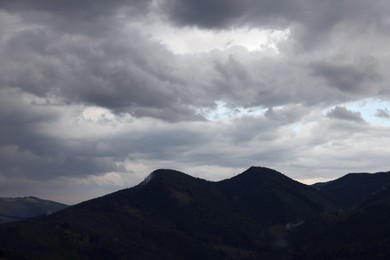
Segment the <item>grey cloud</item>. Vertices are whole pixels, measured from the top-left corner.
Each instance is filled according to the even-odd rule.
[[[0,116],[3,127],[7,126],[29,124],[38,124],[44,122],[52,122],[56,121],[59,117],[59,113],[55,111],[49,111],[43,106],[33,106],[29,105],[27,101],[23,101],[20,96],[24,96],[22,92],[15,89],[0,89]]]
[[[345,107],[339,106],[337,106],[326,114],[330,118],[340,119],[345,120],[352,121],[356,122],[361,123],[365,122],[360,112],[354,112],[349,110]]]
[[[294,0],[290,1],[278,0],[271,1],[267,0],[226,1],[216,0],[207,1],[187,0],[183,1],[177,0],[166,0],[162,1],[163,9],[171,21],[181,26],[196,26],[204,28],[221,29],[243,26],[277,29],[290,29],[294,38],[297,42],[301,51],[307,51],[315,46],[323,45],[331,40],[333,36],[332,33],[337,32],[342,35],[356,34],[360,34],[367,30],[374,28],[380,32],[388,32],[388,25],[385,21],[390,7],[386,0],[380,0],[373,3],[366,0],[351,1],[353,0],[339,1],[303,0]]]
[[[299,121],[300,119],[310,111],[308,108],[300,106],[287,106],[280,109],[269,108],[264,115],[268,118],[281,124],[292,124]]]
[[[306,68],[309,61],[295,57],[294,58],[277,56],[267,57],[255,52],[243,51],[237,52],[233,50],[231,54],[228,49],[229,56],[220,56],[216,53],[211,54],[213,67],[208,67],[204,65],[204,61],[200,59],[198,62],[199,66],[207,68],[207,73],[201,82],[208,95],[203,95],[206,99],[211,98],[223,100],[228,106],[233,108],[238,106],[247,107],[261,107],[266,108],[278,106],[283,106],[295,104],[303,104],[306,106],[312,106],[320,104],[332,104],[348,99],[347,93],[341,95],[324,84],[318,84],[317,76],[308,73]]]
[[[0,95],[0,176],[5,177],[19,177],[23,176],[28,178],[41,179],[57,178],[60,176],[84,176],[88,174],[100,174],[108,171],[123,170],[117,163],[118,159],[113,157],[118,154],[107,153],[99,154],[95,148],[89,144],[89,140],[82,140],[76,141],[72,138],[65,135],[61,136],[61,132],[55,133],[48,132],[47,129],[60,123],[63,113],[57,107],[46,104],[37,104],[27,96],[20,91],[7,89],[0,89]],[[68,129],[60,129],[65,132]]]
[[[11,139],[6,142],[9,143],[0,145],[0,162],[1,164],[0,175],[7,178],[12,178],[21,177],[29,179],[56,179],[62,176],[72,176],[81,177],[89,175],[100,175],[107,172],[116,171],[122,172],[126,170],[121,165],[121,157],[114,153],[99,153],[94,151],[88,141],[79,140],[77,146],[68,146],[72,142],[76,142],[67,137],[59,138],[54,138],[42,133],[28,133],[28,129],[20,130],[12,128],[13,132],[1,133],[6,135]]]
[[[0,151],[0,161],[2,165],[0,172],[1,176],[8,178],[22,178],[39,180],[44,180],[57,179],[64,176],[69,176],[84,177],[90,175],[99,175],[113,171],[124,171],[124,168],[117,165],[116,159],[110,158],[106,158],[78,156],[74,156],[71,151],[61,151],[65,154],[62,158],[51,155],[36,155],[32,153],[35,151],[22,151],[14,146],[8,146],[2,148]],[[62,149],[61,145],[57,145],[52,148]],[[39,146],[43,141],[35,143]]]
[[[213,28],[220,29],[248,24],[259,24],[263,27],[267,27],[271,24],[275,26],[286,25],[286,20],[293,17],[292,13],[299,12],[299,1],[257,1],[251,0],[237,1],[231,0],[227,1],[217,0],[208,1],[202,0],[203,1],[187,0],[183,1],[173,0],[166,0],[162,2],[163,8],[175,23],[186,26],[197,26],[207,28]]]
[[[45,124],[55,123],[61,115],[56,110],[49,110],[43,106],[34,106],[29,104],[29,102],[23,100],[20,91],[0,89],[0,123],[0,146],[16,146],[17,149],[21,151],[26,150],[27,143],[33,143],[42,140],[37,134],[37,130]]]
[[[228,0],[215,0],[211,1],[203,0],[198,1],[188,0],[165,0],[163,3],[163,8],[165,12],[167,12],[171,19],[177,23],[185,26],[189,25],[190,26],[194,25],[196,26],[208,28],[218,28],[228,26],[235,19],[242,15],[246,8],[249,1],[247,0],[242,1]]]
[[[390,113],[388,109],[386,108],[384,109],[377,109],[375,116],[381,118],[389,119],[390,117]]]
[[[127,113],[135,117],[151,117],[173,122],[189,120],[204,120],[199,111],[204,108],[211,108],[215,106],[215,101],[222,100],[231,108],[239,106],[247,107],[256,106],[270,107],[297,103],[302,103],[306,105],[333,104],[340,100],[347,101],[350,95],[374,94],[379,90],[374,85],[380,78],[376,61],[372,62],[368,59],[356,62],[338,64],[330,62],[314,62],[296,57],[263,57],[257,54],[243,50],[205,53],[199,56],[179,57],[171,53],[161,44],[135,29],[124,29],[120,27],[98,34],[63,34],[46,27],[28,28],[16,31],[4,43],[0,56],[3,61],[1,65],[0,82],[2,87],[8,86],[15,87],[42,97],[55,96],[65,104],[87,104],[105,107],[118,114]],[[319,85],[315,83],[316,78],[324,79],[326,84]],[[332,86],[344,92],[337,94],[327,86]],[[306,67],[313,73],[307,75]]]
[[[57,28],[67,32],[79,32],[97,34],[105,33],[101,29],[108,29],[116,25],[116,17],[121,13],[129,17],[136,18],[145,15],[148,11],[151,0],[125,0],[103,1],[83,0],[79,1],[71,0],[57,0],[53,1],[43,0],[32,1],[24,0],[5,0],[0,2],[0,10],[4,10],[13,14],[20,16],[25,22],[39,24]]]
[[[163,134],[152,131],[146,132],[141,142],[135,142],[141,145],[137,151],[144,152],[145,158],[158,161],[163,160],[178,164],[183,164],[187,167],[191,166],[212,165],[223,167],[246,167],[245,164],[254,164],[254,157],[261,158],[258,153],[264,153],[263,148],[257,147],[257,149],[253,147],[259,144],[258,139],[263,140],[273,140],[279,137],[275,134],[275,127],[273,123],[268,121],[261,117],[245,117],[235,119],[234,122],[215,122],[209,123],[205,122],[181,123],[181,129],[175,129],[175,126],[171,126],[165,130],[170,133]]]
[[[244,64],[236,60],[233,55],[229,55],[228,59],[224,65],[221,61],[217,60],[214,61],[214,67],[216,71],[220,73],[223,77],[230,81],[237,80],[237,82],[243,82],[250,81],[250,77]]]
[[[48,0],[36,0],[33,2],[26,0],[2,0],[0,3],[0,7],[6,10],[15,11],[28,11],[35,10],[42,11],[40,10],[51,12],[58,14],[70,14],[87,12],[96,13],[92,16],[95,17],[100,13],[105,13],[120,6],[127,6],[142,9],[147,7],[151,2],[147,0],[113,0],[108,3],[107,1],[85,0],[78,1],[72,0],[56,0],[52,1]],[[87,19],[88,17],[84,17]]]
[[[42,97],[57,96],[66,103],[83,103],[106,107],[118,113],[129,113],[137,117],[145,116],[159,118],[169,121],[186,120],[203,120],[192,107],[191,97],[185,98],[188,87],[182,76],[176,74],[177,66],[176,57],[165,49],[162,45],[135,31],[127,32],[122,35],[127,39],[118,39],[114,42],[110,39],[96,39],[84,36],[67,37],[52,31],[44,31],[40,29],[32,29],[19,32],[6,42],[6,46],[0,54],[5,62],[1,64],[0,81],[2,86],[11,86]]]
[[[214,64],[213,69],[215,72],[214,77],[211,78],[209,84],[213,85],[209,88],[214,88],[214,91],[217,91],[214,96],[218,96],[222,99],[224,99],[230,103],[234,103],[239,104],[243,101],[250,103],[253,99],[256,92],[257,92],[256,87],[257,84],[254,77],[252,75],[250,64],[247,64],[245,60],[241,61],[236,59],[234,55],[230,55],[227,59],[222,59],[216,58],[213,63]],[[251,104],[245,104],[246,106]]]
[[[7,178],[21,178],[41,180],[56,179],[62,176],[82,178],[91,175],[100,175],[109,172],[127,172],[122,163],[129,158],[138,158],[152,160],[173,160],[187,151],[188,147],[211,142],[211,135],[200,133],[194,128],[190,127],[181,129],[175,124],[163,124],[153,121],[137,128],[137,123],[129,121],[129,129],[124,129],[118,132],[114,131],[109,134],[99,134],[99,126],[115,130],[113,125],[118,121],[104,122],[105,126],[101,126],[96,122],[91,134],[86,135],[84,131],[92,131],[85,126],[72,123],[72,118],[68,118],[69,108],[58,109],[57,105],[44,104],[37,104],[34,100],[35,96],[27,96],[19,90],[1,89],[0,102],[0,159],[0,177]],[[71,117],[80,117],[77,113]],[[75,132],[73,128],[79,129]],[[125,120],[122,124],[127,124]]]
[[[311,64],[311,69],[312,75],[320,77],[324,79],[329,87],[333,87],[350,94],[358,94],[374,93],[378,91],[377,86],[372,84],[378,82],[381,78],[380,74],[377,71],[377,65],[374,59],[368,58],[369,59],[364,59],[354,64],[342,64],[327,61],[315,62]]]
[[[378,144],[388,143],[387,132],[378,130],[365,123],[361,114],[336,105],[365,98],[388,96],[388,56],[382,54],[387,53],[389,26],[387,18],[389,6],[388,1],[313,1],[299,0],[189,1],[163,0],[157,9],[148,9],[151,1],[47,1],[7,0],[0,3],[0,186],[4,187],[12,178],[42,181],[73,177],[83,179],[112,172],[120,172],[132,179],[139,163],[148,169],[158,168],[162,165],[193,167],[245,168],[253,164],[274,167],[288,173],[295,170],[297,178],[301,174],[342,174],[345,169],[359,170],[363,167],[385,165],[388,159],[388,152]],[[143,24],[155,10],[160,15],[168,15],[170,20],[179,27],[192,26],[216,30],[243,26],[276,29],[289,29],[292,33],[277,46],[280,52],[249,51],[242,46],[190,55],[176,55],[144,31]],[[264,114],[222,120],[218,122],[204,120],[207,112],[217,108],[220,101],[228,109],[264,109]],[[89,106],[105,107],[112,112],[103,123],[81,118],[82,108]],[[371,163],[357,161],[367,149],[372,149]],[[387,110],[378,110],[376,115],[388,118],[389,114]],[[323,117],[320,111],[330,106],[336,107]],[[373,148],[358,149],[366,145],[367,140],[373,143]],[[290,50],[291,45],[300,47],[300,52]],[[350,163],[340,169],[340,161]]]

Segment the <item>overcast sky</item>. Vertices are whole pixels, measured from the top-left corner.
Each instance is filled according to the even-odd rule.
[[[390,170],[390,2],[385,0],[133,0],[0,0],[0,196],[23,196],[32,195],[72,204],[137,184],[156,168],[171,168],[210,180],[220,180],[238,174],[253,165],[271,167],[294,179],[306,182],[334,179],[350,172],[373,172]]]

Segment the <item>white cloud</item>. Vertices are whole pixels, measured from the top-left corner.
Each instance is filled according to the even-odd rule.
[[[273,51],[278,53],[278,44],[289,36],[289,30],[276,30],[252,28],[247,27],[230,29],[231,30],[212,30],[202,29],[195,27],[186,27],[182,28],[171,26],[162,22],[161,20],[157,20],[143,26],[144,30],[156,40],[161,41],[170,50],[176,54],[193,54],[205,52],[209,52],[215,49],[222,50],[222,51],[234,46],[238,46],[246,48],[249,51]],[[135,26],[133,24],[129,26]]]

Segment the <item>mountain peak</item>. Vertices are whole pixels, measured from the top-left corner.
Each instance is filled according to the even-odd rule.
[[[158,169],[152,172],[151,174],[154,175],[172,175],[170,176],[177,175],[175,176],[182,175],[188,175],[184,173],[183,172],[171,169],[167,169],[161,168],[163,169]]]
[[[297,221],[303,216],[307,216],[320,213],[328,206],[328,202],[322,199],[315,190],[286,176],[279,172],[270,168],[253,166],[242,173],[227,180],[218,183],[224,191],[231,196],[232,200],[252,216],[262,223],[281,223],[291,221]]]
[[[233,177],[232,179],[239,179],[251,181],[258,180],[274,180],[283,179],[292,181],[290,178],[275,170],[266,167],[254,166],[253,166],[248,169],[242,173],[238,175]]]
[[[195,178],[182,172],[176,170],[168,169],[158,169],[149,174],[140,184],[141,185],[145,185],[152,182],[154,183],[158,182],[159,183],[174,183],[181,182],[184,180],[195,179]]]
[[[259,166],[252,166],[244,172],[242,173],[263,173],[261,174],[268,173],[273,173],[280,174],[279,172],[273,169],[265,167]]]

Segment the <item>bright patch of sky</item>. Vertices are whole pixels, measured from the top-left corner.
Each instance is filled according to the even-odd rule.
[[[108,120],[112,120],[116,118],[115,117],[108,109],[100,107],[92,106],[88,107],[86,107],[82,112],[82,116],[85,120],[93,122],[98,122],[104,119]]]
[[[309,178],[307,179],[297,179],[297,181],[298,181],[305,184],[310,185],[317,183],[326,182],[328,182],[334,179],[330,178]]]
[[[359,112],[364,120],[369,123],[376,126],[385,127],[390,127],[390,101],[381,100],[372,98],[369,98],[358,101],[341,104],[337,106],[344,106],[349,110],[355,112]],[[213,110],[203,111],[199,112],[207,119],[211,121],[219,121],[230,120],[235,118],[239,118],[245,116],[255,116],[264,115],[267,109],[260,107],[252,107],[248,108],[240,107],[234,107],[234,108],[227,106],[225,102],[221,101],[217,101],[216,106]],[[302,126],[301,123],[297,123],[292,125],[292,129],[298,132]],[[325,115],[335,107],[331,107],[324,111],[322,115]]]
[[[277,46],[279,42],[286,39],[289,35],[289,30],[267,30],[255,28],[238,28],[230,30],[220,30],[216,31],[210,30],[203,30],[196,27],[191,27],[177,28],[164,23],[154,22],[144,26],[145,31],[152,36],[155,40],[161,41],[162,44],[166,45],[169,50],[176,54],[183,54],[204,52],[208,52],[215,49],[224,50],[234,46],[241,46],[250,51],[272,51],[276,53],[279,53]]]
[[[374,99],[370,98],[371,99],[365,99],[361,101],[354,102],[347,104],[346,103],[346,107],[352,110],[360,112],[362,116],[366,121],[375,125],[381,126],[390,127],[390,118],[383,117],[379,117],[378,115],[378,111],[389,111],[390,107],[390,102],[388,101]]]
[[[386,127],[390,127],[390,101],[376,99],[374,98],[368,98],[363,100],[337,105],[340,106],[345,106],[349,110],[355,112],[359,112],[364,120],[369,123],[377,126]],[[325,114],[334,108],[334,106],[325,112]]]

